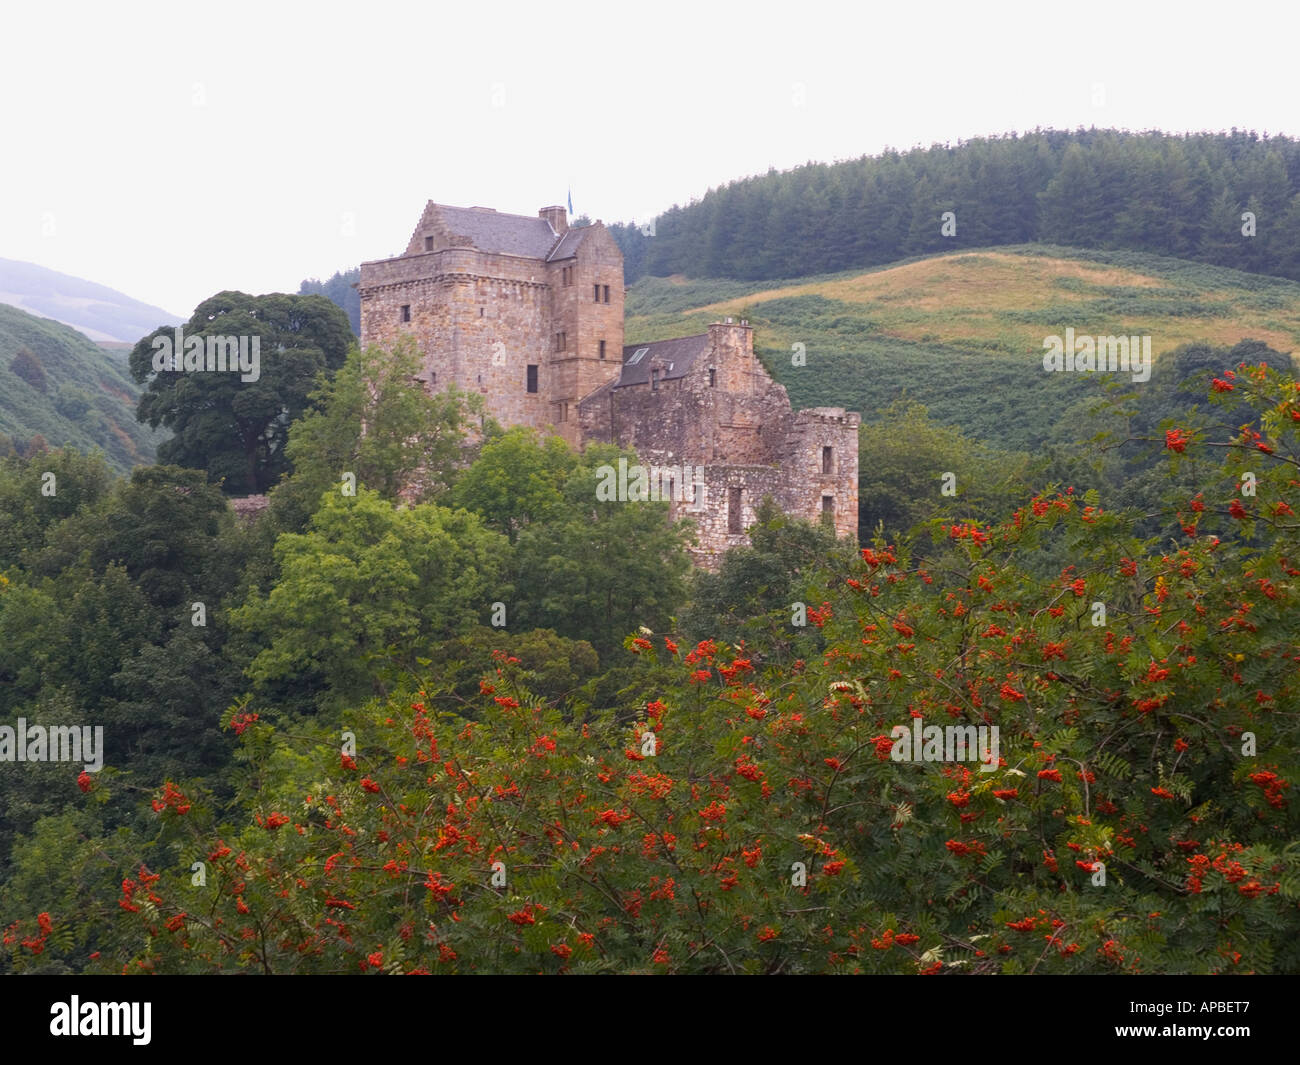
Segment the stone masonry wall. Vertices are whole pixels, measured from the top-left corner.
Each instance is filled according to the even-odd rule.
[[[823,498],[830,496],[837,536],[856,536],[858,519],[858,433],[861,415],[838,408],[816,408],[795,413],[789,421],[785,445],[782,451],[781,464],[786,473],[787,487],[783,503],[787,513],[813,521],[821,520],[824,513]],[[829,456],[823,450],[830,447]]]
[[[424,356],[422,378],[437,392],[454,383],[463,390],[483,394],[489,413],[506,425],[523,424],[543,429],[553,419],[546,396],[550,327],[550,296],[544,264],[519,257],[484,254],[471,249],[448,249],[363,265],[361,282],[362,344],[390,345],[402,334],[412,335]],[[527,393],[527,365],[538,366],[538,392]],[[410,322],[403,320],[403,307],[409,307]]]
[[[741,530],[753,523],[755,506],[767,493],[788,513],[815,522],[823,520],[824,497],[830,497],[832,519],[838,536],[857,536],[858,415],[836,407],[793,412],[785,388],[775,383],[752,355],[752,333],[747,324],[711,326],[708,347],[682,379],[664,381],[657,391],[649,384],[602,389],[582,403],[580,414],[583,439],[612,442],[635,451],[645,466],[704,466],[708,488],[704,502],[688,511],[675,505],[673,515],[690,517],[698,524],[699,548],[694,552],[697,563],[713,569],[725,550],[749,539],[735,532],[730,512],[740,489]],[[715,370],[715,387],[709,385],[709,369]]]
[[[423,355],[422,379],[435,392],[451,384],[484,397],[488,412],[505,426],[523,425],[558,434],[576,448],[596,439],[634,450],[645,466],[704,468],[703,498],[694,505],[674,501],[672,513],[695,521],[700,544],[693,552],[696,563],[714,569],[727,549],[746,542],[760,499],[770,495],[786,513],[814,522],[830,514],[839,536],[856,535],[859,415],[835,407],[793,412],[786,389],[774,381],[754,356],[752,331],[746,322],[713,324],[699,342],[704,349],[684,373],[673,377],[650,357],[660,382],[614,387],[622,368],[624,295],[621,252],[602,224],[588,227],[571,258],[553,261],[479,251],[447,231],[437,210],[430,204],[402,256],[361,265],[362,345],[390,345],[405,334],[413,337]],[[562,233],[562,208],[541,212]],[[529,365],[536,367],[537,391],[527,391]]]
[[[602,225],[585,235],[576,257],[553,263],[456,247],[412,252],[394,259],[362,264],[361,284],[362,344],[391,345],[402,334],[412,335],[424,356],[422,377],[435,392],[452,384],[484,396],[489,413],[504,425],[523,425],[555,431],[575,447],[580,446],[577,401],[619,373],[622,351],[624,299],[621,255]],[[527,392],[528,365],[537,366],[537,392]],[[564,267],[573,268],[573,283],[567,286],[560,284]],[[564,350],[557,350],[557,333],[565,333]],[[600,341],[605,340],[606,359],[599,359]],[[411,243],[415,246],[424,231],[418,230]],[[403,307],[409,308],[410,321],[404,321]],[[602,299],[592,298],[598,283]]]

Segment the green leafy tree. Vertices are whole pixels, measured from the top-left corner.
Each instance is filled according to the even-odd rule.
[[[521,531],[534,525],[557,519],[565,510],[564,488],[568,479],[579,466],[578,458],[563,440],[553,436],[540,440],[535,430],[516,426],[484,444],[476,461],[459,477],[452,494],[453,502],[480,515],[488,526],[506,535],[513,545]]]
[[[231,613],[235,626],[258,634],[264,647],[253,659],[247,673],[260,686],[287,683],[308,692],[318,691],[331,702],[345,702],[384,690],[383,674],[391,664],[410,669],[432,643],[451,638],[489,620],[491,604],[509,593],[500,581],[506,554],[505,538],[485,528],[475,515],[430,504],[399,508],[361,487],[352,498],[337,489],[326,494],[304,534],[282,534],[274,546],[280,577],[272,589],[254,593]]]
[[[15,355],[10,364],[10,371],[39,392],[44,393],[48,391],[48,382],[44,367],[28,348],[22,348]]]
[[[100,453],[87,455],[70,448],[62,448],[26,459],[11,457],[0,461],[0,569],[20,564],[28,553],[43,547],[50,532],[63,521],[106,496],[116,479]]]
[[[240,372],[157,372],[154,359],[171,349],[155,347],[154,341],[174,342],[174,330],[163,326],[139,341],[129,356],[130,373],[144,387],[136,417],[156,429],[161,425],[176,434],[158,446],[158,461],[208,471],[231,495],[264,492],[289,468],[284,448],[289,425],[309,408],[310,394],[320,373],[334,373],[343,363],[353,337],[345,314],[325,297],[276,294],[255,297],[237,292],[223,292],[201,303],[183,329],[184,338],[245,337],[259,339],[259,363],[257,380],[244,380]]]
[[[751,543],[728,550],[716,572],[696,571],[690,583],[690,603],[682,612],[679,625],[685,638],[695,641],[712,637],[761,651],[764,657],[789,663],[797,657],[808,657],[820,650],[821,638],[803,639],[819,632],[806,619],[806,607],[820,607],[820,600],[809,603],[810,592],[827,566],[853,554],[851,546],[837,542],[833,528],[790,518],[769,498],[761,501],[756,511],[756,523],[748,529]]]
[[[354,348],[336,375],[323,378],[311,398],[314,406],[290,427],[286,452],[295,472],[272,493],[272,510],[278,529],[300,531],[324,492],[340,485],[345,473],[389,502],[435,500],[445,493],[461,465],[472,455],[469,433],[483,424],[483,397],[453,389],[430,394],[421,382],[421,358],[413,339],[406,336],[389,351],[373,346],[363,352]]]
[[[667,502],[602,502],[597,495],[600,465],[616,467],[620,455],[635,463],[635,457],[605,444],[586,449],[580,466],[569,475],[562,489],[563,507],[556,516],[520,531],[511,566],[516,622],[520,628],[551,628],[565,637],[587,641],[605,658],[620,646],[625,635],[643,626],[666,631],[671,628],[670,618],[685,598],[685,579],[691,565],[685,550],[690,533],[682,526],[669,525]]]
[[[881,524],[888,535],[896,535],[955,507],[965,516],[987,515],[996,512],[1023,489],[1029,474],[1028,457],[987,448],[965,436],[960,430],[932,422],[924,405],[904,398],[884,409],[876,419],[862,425],[859,434],[859,538],[866,541]],[[956,494],[944,494],[948,487]]]
[[[34,571],[54,575],[82,559],[96,572],[110,565],[123,565],[132,581],[172,625],[188,622],[194,601],[215,604],[235,586],[242,543],[223,494],[199,471],[167,466],[141,467],[92,507],[83,510],[52,533],[46,548],[33,563]]]

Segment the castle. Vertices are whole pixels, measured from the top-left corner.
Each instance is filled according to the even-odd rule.
[[[774,381],[754,355],[752,328],[727,318],[695,336],[624,346],[624,258],[603,224],[569,228],[564,207],[544,207],[533,217],[427,203],[403,255],[360,265],[361,344],[391,345],[403,333],[413,336],[423,356],[422,380],[434,392],[451,385],[483,395],[488,413],[506,427],[521,425],[555,433],[577,449],[594,440],[634,449],[644,465],[694,468],[694,502],[672,501],[672,517],[690,516],[697,525],[696,563],[713,569],[726,549],[746,542],[756,505],[768,494],[791,516],[831,522],[839,536],[857,536],[858,415],[837,407],[793,411],[785,388]]]

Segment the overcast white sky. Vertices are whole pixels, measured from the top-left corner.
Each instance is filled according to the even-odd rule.
[[[187,317],[197,302],[220,290],[296,291],[299,281],[402,251],[426,200],[529,214],[572,193],[575,211],[608,221],[646,219],[732,179],[767,170],[1038,126],[1184,130],[1241,128],[1300,135],[1295,55],[1300,17],[1293,3],[973,3],[655,2],[339,2],[97,3],[6,4],[0,66],[0,257],[27,260],[99,282]]]

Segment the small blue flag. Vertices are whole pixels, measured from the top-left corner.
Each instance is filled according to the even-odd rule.
[[[574,212],[571,189],[570,187],[568,194],[568,212],[571,217]]]

